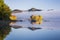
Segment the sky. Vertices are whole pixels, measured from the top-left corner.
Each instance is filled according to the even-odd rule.
[[[52,9],[56,10],[60,10],[60,0],[5,0],[5,2],[12,10],[17,9],[23,10],[27,10],[31,8],[35,8],[45,10]]]

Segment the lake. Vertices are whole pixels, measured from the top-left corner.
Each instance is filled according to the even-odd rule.
[[[17,20],[20,20],[20,17],[23,21],[16,21],[16,22],[11,22],[11,21],[0,21],[0,40],[60,40],[60,16],[59,16],[59,12],[57,13],[57,12],[49,12],[49,13],[47,12],[47,15],[45,14],[46,12],[39,12],[39,13],[42,13],[41,15],[44,17],[44,20],[43,20],[42,24],[31,24],[30,21],[28,20],[27,19],[29,18],[30,15],[33,15],[31,13],[35,13],[36,16],[36,12],[26,12],[26,14],[27,16],[25,16],[25,13],[23,12],[24,14],[20,14],[19,12],[18,14],[12,14],[17,16]],[[56,13],[52,15],[52,13]],[[37,14],[37,15],[40,15],[40,14]],[[30,13],[29,15],[28,13]],[[50,17],[49,15],[51,15]],[[19,16],[19,15],[21,15]],[[45,15],[44,15],[45,14]]]

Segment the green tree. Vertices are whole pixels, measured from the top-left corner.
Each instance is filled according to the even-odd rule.
[[[4,3],[4,0],[0,0],[0,20],[10,20],[9,17],[11,15],[11,11],[9,7]]]

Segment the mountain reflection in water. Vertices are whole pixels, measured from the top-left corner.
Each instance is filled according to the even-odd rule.
[[[38,27],[37,28],[32,26],[31,27],[27,26],[29,27],[24,27],[21,25],[16,25],[15,26],[16,22],[10,22],[10,26],[16,29],[21,28],[27,28],[31,30],[33,30],[42,29]],[[24,25],[24,24],[23,23],[23,25]]]
[[[14,29],[22,28],[24,27],[15,25],[14,26],[9,24],[15,24],[17,22],[5,21],[0,21],[0,40],[4,40],[5,37],[6,39],[7,34],[8,36],[11,31],[11,27],[16,28]],[[37,28],[31,27],[33,28],[27,27],[29,29],[34,30],[39,29],[41,28]]]
[[[44,26],[42,25],[42,28],[40,24],[39,27],[37,25],[32,25],[32,24],[30,24],[28,22],[29,26],[28,25],[26,25],[26,23],[21,23],[22,22],[0,21],[0,40],[15,40],[16,39],[16,40],[20,40],[21,39],[25,40],[25,39],[28,40],[28,39],[32,39],[35,40],[36,39],[37,40],[37,39],[59,39],[60,36],[60,32],[59,32],[60,30],[42,30],[43,29],[45,28],[46,25],[48,23],[44,24]],[[60,27],[56,26],[56,29],[59,28],[60,29]],[[52,26],[48,24],[47,26]],[[51,27],[51,28],[55,28],[55,27]],[[41,30],[37,30],[37,29],[41,29]],[[28,29],[30,29],[29,31]],[[32,30],[31,32],[30,30]],[[34,30],[36,30],[35,32]],[[56,36],[58,36],[57,38]],[[53,24],[53,25],[55,25]],[[25,26],[23,27],[23,26]],[[9,35],[7,36],[7,35]],[[57,22],[56,23],[57,23]],[[58,22],[59,23],[59,22]],[[27,27],[26,26],[27,26]],[[50,27],[49,28],[50,28]],[[27,28],[27,29],[26,29]],[[17,29],[17,30],[16,29]],[[33,32],[32,32],[33,31]],[[12,36],[12,37],[11,37]]]

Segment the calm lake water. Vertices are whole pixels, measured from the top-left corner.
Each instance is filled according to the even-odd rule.
[[[45,18],[45,17],[44,15],[44,19],[46,19],[46,21],[43,20],[42,24],[33,24],[33,25],[30,23],[31,22],[27,20],[14,22],[6,21],[0,21],[0,40],[60,40],[60,17],[55,15],[55,17],[51,17]],[[16,18],[19,19],[19,18],[20,17]],[[32,28],[33,26],[33,30]],[[18,13],[18,15],[19,15],[19,14]]]

